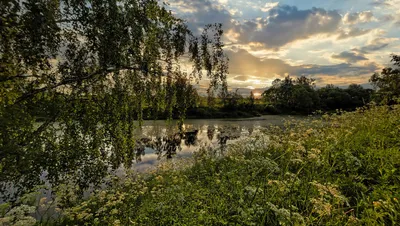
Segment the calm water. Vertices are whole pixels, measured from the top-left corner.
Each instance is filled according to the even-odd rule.
[[[281,116],[267,115],[262,117],[239,119],[208,119],[186,120],[183,125],[185,133],[179,133],[175,120],[169,123],[163,120],[151,121],[145,121],[141,129],[138,129],[136,136],[138,139],[137,162],[132,166],[136,171],[143,172],[155,168],[160,159],[164,161],[169,158],[176,159],[189,158],[202,146],[218,148],[223,147],[240,139],[260,132],[264,129],[272,125],[282,126],[285,120],[294,118],[299,119],[304,118],[297,116],[293,117],[289,116]],[[47,197],[50,201],[49,190],[43,190],[40,196]],[[113,173],[119,175],[123,175],[125,171],[122,167]],[[7,192],[14,193],[14,189],[11,184]],[[44,172],[41,178],[45,180],[46,173]],[[0,204],[5,201],[0,199]],[[88,190],[85,194],[91,194]]]
[[[184,158],[189,157],[202,146],[219,147],[232,143],[239,139],[250,135],[254,133],[258,133],[262,130],[272,125],[283,125],[285,119],[294,118],[289,116],[283,116],[267,115],[261,117],[241,119],[207,119],[185,120],[184,125],[184,129],[186,133],[180,134],[178,132],[175,121],[169,123],[169,125],[164,121],[145,121],[141,130],[139,130],[137,135],[140,139],[138,142],[137,158],[138,160],[134,167],[137,171],[145,171],[154,167],[160,159],[175,158]]]

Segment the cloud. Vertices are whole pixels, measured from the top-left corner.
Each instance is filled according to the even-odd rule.
[[[352,27],[348,29],[345,29],[341,30],[337,38],[339,40],[355,37],[364,35],[370,32],[372,30],[370,29],[361,29],[356,27]]]
[[[362,47],[359,49],[356,48],[352,49],[354,51],[359,53],[366,54],[370,52],[378,51],[383,49],[389,46],[390,42],[397,40],[398,39],[382,38],[376,38],[367,45]]]
[[[337,30],[342,18],[340,14],[336,11],[329,11],[319,8],[314,8],[307,10],[299,10],[297,7],[284,5],[284,6],[279,5],[269,11],[269,17],[255,21],[250,21],[246,24],[241,25],[236,27],[237,31],[240,35],[239,40],[244,43],[251,43],[249,42],[262,43],[266,48],[273,49],[278,49],[287,44],[300,39],[306,39],[313,35],[333,33]]]
[[[236,92],[236,91],[241,95],[245,97],[249,97],[250,96],[250,92],[261,94],[267,89],[265,88],[260,88],[256,89],[252,87],[253,88],[242,88],[232,89],[232,91]]]
[[[400,14],[390,15],[392,14],[385,14],[387,15],[383,15],[380,19],[381,22],[394,22],[392,23],[396,26],[400,26]]]
[[[372,88],[368,81],[371,76],[370,74],[367,74],[363,75],[349,76],[343,77],[335,76],[321,75],[315,78],[317,87],[322,87],[329,84],[333,84],[334,85],[342,88],[346,88],[351,84],[359,84],[365,88]]]
[[[355,63],[359,61],[368,60],[365,56],[361,54],[357,54],[353,52],[349,52],[345,51],[337,55],[332,55],[333,60],[334,59],[338,59],[348,63]]]
[[[229,67],[230,74],[236,75],[240,75],[253,76],[266,79],[272,78],[278,74],[282,75],[286,73],[290,73],[293,72],[293,68],[290,65],[279,59],[268,59],[262,60],[254,56],[245,50],[241,49],[236,52],[230,50],[226,51],[227,54],[230,60],[230,69]]]
[[[363,11],[365,12],[348,13],[347,12],[343,18],[343,22],[346,24],[355,25],[353,24],[365,23],[373,21],[376,21],[376,18],[374,18],[373,13],[370,11]]]
[[[276,78],[281,78],[287,74],[298,76],[304,75],[323,79],[324,82],[338,82],[343,83],[348,79],[353,82],[358,80],[366,82],[365,78],[369,76],[379,69],[379,65],[368,62],[368,58],[382,64],[384,62],[378,57],[395,48],[392,40],[382,38],[386,35],[395,38],[393,28],[385,33],[386,25],[395,25],[397,20],[395,2],[400,2],[400,0],[375,1],[371,4],[377,8],[370,7],[373,11],[361,11],[357,5],[354,9],[359,12],[346,13],[341,15],[338,10],[332,10],[315,7],[311,8],[298,8],[294,6],[282,5],[282,1],[275,0],[261,3],[257,1],[246,3],[242,0],[235,1],[219,0],[170,0],[172,11],[176,11],[179,17],[184,18],[194,32],[199,32],[204,25],[211,23],[223,23],[225,48],[230,60],[230,73],[228,80],[230,86],[243,88],[250,87],[264,87]],[[332,64],[332,59],[343,63]],[[369,23],[375,21],[379,18],[380,23]],[[383,10],[377,11],[378,5]],[[202,84],[200,88],[204,88]]]
[[[245,50],[241,49],[236,52],[230,50],[226,51],[230,59],[230,74],[237,76],[252,76],[253,79],[264,80],[272,80],[276,78],[282,77],[286,74],[297,76],[317,76],[321,75],[338,76],[355,76],[367,74],[372,74],[380,68],[377,65],[372,63],[366,64],[362,66],[356,66],[349,63],[345,63],[330,65],[302,64],[304,65],[293,66],[280,59],[261,59],[254,56]],[[363,58],[359,58],[360,61]]]
[[[372,64],[367,64],[363,66],[355,66],[348,63],[341,63],[343,64],[327,65],[308,65],[310,66],[304,65],[303,64],[302,69],[298,69],[296,75],[311,76],[320,76],[324,75],[325,76],[344,77],[359,76],[367,74],[371,75],[380,68],[375,64],[371,63]]]
[[[384,22],[388,22],[392,21],[396,19],[393,15],[387,14],[385,15],[383,15],[380,19],[380,21]]]
[[[174,12],[179,14],[181,17],[185,18],[188,23],[189,27],[193,32],[197,32],[207,24],[222,23],[224,26],[224,30],[229,30],[233,24],[232,23],[232,16],[230,12],[226,9],[219,6],[221,5],[214,4],[207,0],[192,0],[188,1],[184,0],[169,0],[170,7]]]
[[[237,44],[246,45],[250,45],[258,50],[267,49],[276,51],[289,44],[301,40],[305,40],[319,35],[336,36],[340,40],[360,36],[366,34],[372,30],[355,27],[356,23],[370,21],[374,19],[372,12],[367,11],[355,13],[346,14],[344,18],[335,10],[326,10],[322,8],[300,9],[294,6],[280,5],[279,2],[270,2],[265,4],[264,7],[258,7],[257,10],[266,15],[252,19],[250,15],[249,19],[241,19],[238,15],[234,14],[218,1],[211,2],[208,0],[170,0],[172,9],[177,11],[188,23],[192,31],[196,32],[200,32],[204,25],[212,23],[222,23],[225,34],[225,41]],[[352,27],[342,27],[343,21],[347,21],[347,25]]]
[[[371,3],[370,4],[370,5],[378,7],[385,6],[390,6],[390,5],[387,0],[375,0]]]
[[[267,12],[274,8],[278,6],[279,2],[268,2],[268,4],[267,2],[263,8],[261,8],[261,11],[266,12]]]
[[[240,75],[235,77],[232,79],[239,81],[245,81],[249,80],[249,77],[245,75]]]

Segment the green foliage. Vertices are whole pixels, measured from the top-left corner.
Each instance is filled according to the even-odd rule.
[[[183,20],[174,16],[166,7],[153,0],[6,0],[0,2],[0,176],[1,194],[14,196],[37,184],[44,183],[39,177],[45,172],[47,181],[53,185],[72,181],[82,192],[89,184],[98,185],[108,172],[121,166],[130,167],[135,157],[134,149],[135,141],[134,131],[144,117],[144,109],[156,119],[161,114],[171,118],[175,111],[179,118],[184,118],[186,109],[192,105],[193,89],[188,83],[193,79],[200,79],[204,70],[211,83],[210,92],[226,89],[227,59],[223,52],[221,24],[207,25],[199,37],[193,35]],[[193,67],[191,75],[182,73],[179,66],[184,56]],[[11,182],[16,192],[12,194],[5,193]]]
[[[248,100],[250,109],[253,109],[255,106],[255,101],[256,103],[255,97],[253,91],[252,92],[251,90],[250,95]]]
[[[381,102],[385,104],[392,104],[396,103],[398,98],[400,98],[400,69],[399,71],[400,63],[400,56],[392,54],[392,60],[394,68],[390,67],[382,69],[382,71],[380,74],[376,73],[371,77],[370,81],[378,90],[376,94],[375,99],[377,102]]]
[[[369,89],[364,89],[361,85],[351,84],[347,89],[343,89],[331,85],[318,89],[315,88],[315,80],[303,76],[295,79],[288,76],[283,80],[278,79],[273,82],[272,86],[263,93],[264,100],[270,105],[269,108],[275,109],[279,112],[309,114],[318,110],[333,111],[339,109],[350,110],[354,110],[358,107],[361,107],[370,102],[373,90]]]
[[[238,110],[238,108],[244,98],[243,97],[240,93],[239,95],[238,89],[234,92],[229,92],[225,95],[221,97],[222,102],[223,106],[222,108],[225,110],[231,111],[234,110]]]
[[[168,162],[152,173],[143,176],[133,175],[117,181],[110,189],[99,191],[87,200],[81,200],[80,204],[65,210],[62,224],[95,225],[247,225],[397,225],[400,220],[400,189],[400,155],[399,151],[400,139],[400,105],[390,107],[384,106],[379,107],[371,106],[359,109],[354,112],[331,116],[325,115],[318,119],[311,118],[307,121],[287,121],[285,128],[271,127],[267,133],[254,136],[229,146],[225,153],[214,149],[201,149],[192,160]]]
[[[351,101],[352,98],[349,93],[342,89],[338,87],[336,87],[332,85],[326,85],[328,86],[322,88],[318,90],[319,95],[322,101],[322,109],[330,110],[343,109],[348,109],[352,106]]]
[[[294,79],[287,75],[283,80],[277,79],[273,82],[272,86],[263,93],[263,98],[268,102],[274,106],[285,111],[292,111],[302,113],[310,113],[316,109],[319,105],[320,99],[315,90],[315,80],[307,78],[303,76],[299,78]]]
[[[21,205],[14,208],[9,211],[3,216],[0,217],[0,221],[1,225],[7,225],[24,226],[35,225],[36,221],[36,219],[30,215],[34,213],[36,209],[34,206]]]

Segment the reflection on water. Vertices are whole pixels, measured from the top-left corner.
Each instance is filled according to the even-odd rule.
[[[155,166],[158,160],[163,159],[191,157],[190,156],[201,147],[210,147],[224,150],[227,145],[242,137],[245,137],[259,132],[268,126],[273,125],[282,125],[287,116],[265,116],[261,117],[246,119],[220,120],[186,120],[183,126],[183,133],[178,130],[175,122],[171,122],[169,127],[165,121],[146,121],[141,129],[137,131],[138,140],[136,141],[137,145],[135,150],[137,162],[133,167],[139,171],[143,171]]]
[[[201,147],[211,147],[223,151],[227,145],[242,137],[245,137],[261,131],[265,128],[272,125],[283,125],[284,120],[289,116],[263,116],[258,118],[226,120],[186,120],[183,126],[184,132],[179,132],[175,122],[171,122],[169,127],[165,121],[145,121],[141,129],[136,130],[137,135],[136,146],[134,152],[136,155],[137,163],[133,165],[133,169],[141,172],[146,171],[155,167],[160,159],[165,160],[173,158],[177,159],[190,157],[196,151]],[[42,190],[40,197],[46,197],[50,200],[51,190]],[[117,175],[124,175],[126,171],[122,166],[113,172]],[[15,188],[11,183],[8,189],[8,193],[12,194]],[[45,180],[47,172],[43,172],[41,179]],[[90,195],[90,189],[84,193]],[[0,204],[5,201],[0,199]],[[102,154],[106,154],[105,149]],[[38,220],[41,217],[36,216]]]

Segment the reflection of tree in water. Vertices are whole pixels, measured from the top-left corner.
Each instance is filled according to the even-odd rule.
[[[220,131],[220,132],[217,137],[219,146],[220,146],[221,150],[225,150],[226,149],[226,145],[228,140],[232,140],[239,139],[241,135],[241,130],[243,129],[239,126],[224,126],[219,129]]]
[[[185,142],[185,145],[189,147],[191,146],[195,146],[197,143],[197,137],[199,130],[195,130],[190,132],[185,132],[183,133]]]
[[[164,138],[164,143],[160,150],[155,150],[157,151],[155,152],[159,155],[159,159],[164,151],[164,156],[168,157],[166,158],[168,159],[172,158],[172,156],[176,154],[177,150],[177,149],[181,150],[181,145],[180,147],[181,141],[181,136],[178,134],[173,134],[175,135],[171,135]],[[158,153],[156,152],[158,151]]]
[[[215,126],[208,126],[207,131],[207,136],[210,141],[212,141],[214,137],[215,131]]]
[[[189,147],[197,145],[197,137],[199,130],[193,130],[195,131],[173,133],[169,135],[163,135],[165,136],[160,135],[150,138],[142,138],[136,141],[136,145],[135,149],[136,157],[137,162],[140,162],[143,155],[145,155],[145,147],[153,149],[158,156],[158,159],[165,156],[168,159],[172,158],[177,152],[182,150],[181,141],[184,140],[185,145]],[[173,130],[167,128],[167,134]]]
[[[250,136],[253,134],[254,130],[253,126],[249,127],[248,126],[248,131]]]
[[[136,141],[136,145],[135,152],[137,161],[140,162],[143,155],[145,155],[145,148],[152,148],[157,155],[159,159],[165,156],[168,160],[178,153],[176,152],[182,150],[182,140],[184,141],[183,144],[189,147],[198,145],[198,136],[200,132],[198,128],[185,128],[190,131],[182,132],[184,131],[179,132],[171,127],[163,128],[164,131],[160,131],[160,128],[152,128],[151,134],[147,134],[150,138],[145,137],[140,139]],[[217,131],[218,131],[217,138],[218,145],[222,151],[226,149],[227,144],[228,140],[235,140],[241,138],[242,131],[248,130],[250,135],[253,133],[254,129],[253,127],[242,127],[238,125],[227,125],[218,127],[210,125],[207,128],[207,136],[210,141],[212,141]],[[145,134],[143,132],[142,136]],[[171,135],[164,135],[169,134]]]
[[[136,142],[136,149],[135,147],[136,155],[136,161],[138,162],[142,161],[141,156],[145,155],[145,148],[152,148],[158,156],[158,160],[159,159],[164,156],[168,159],[172,158],[172,156],[176,154],[177,150],[181,151],[181,137],[178,133],[173,135],[165,136],[158,136],[153,139],[151,138],[143,138],[137,141]]]
[[[141,159],[145,154],[145,148],[151,141],[151,139],[149,138],[142,138],[138,140],[136,140],[135,146],[135,150],[134,150],[136,157],[136,161],[139,162],[143,159]]]

